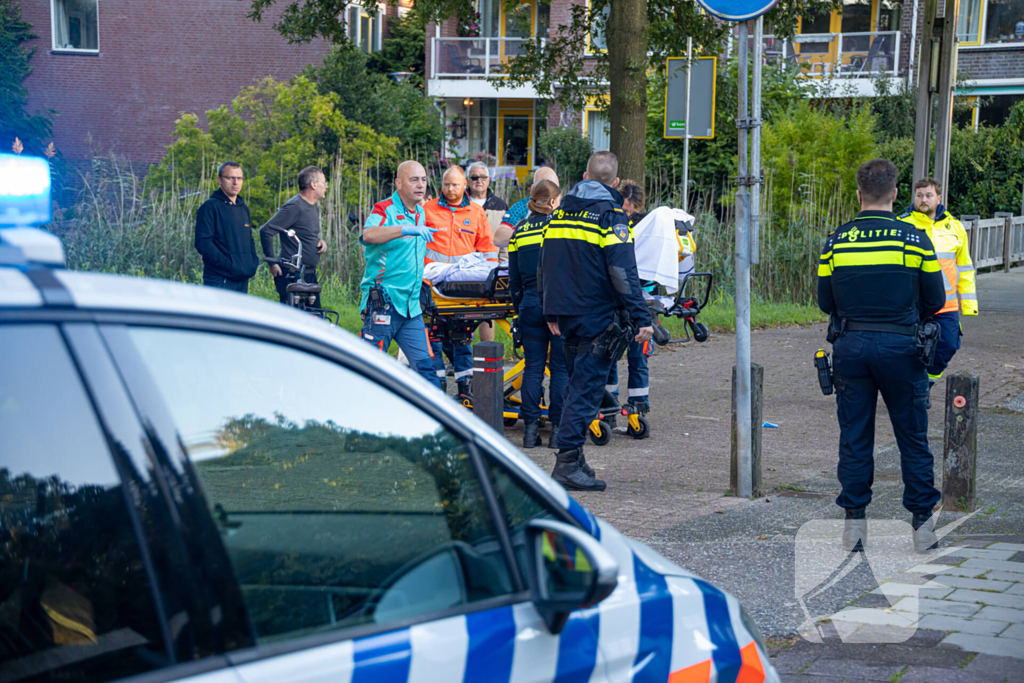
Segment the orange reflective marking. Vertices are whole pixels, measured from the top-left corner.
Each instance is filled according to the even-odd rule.
[[[762,683],[765,679],[765,671],[758,652],[756,642],[753,641],[741,649],[742,665],[737,677],[736,683]]]
[[[431,359],[435,357],[434,356],[429,336],[429,330],[426,326],[425,329],[424,327],[426,339],[428,352]]]
[[[669,678],[669,683],[708,683],[711,675],[712,660],[709,659],[697,664],[670,673]]]

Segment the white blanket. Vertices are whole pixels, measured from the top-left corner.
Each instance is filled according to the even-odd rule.
[[[677,236],[676,221],[688,222],[692,227],[695,218],[684,211],[668,207],[660,207],[650,212],[634,229],[634,244],[639,277],[642,280],[650,280],[663,284],[670,295],[678,290],[679,282],[685,274],[694,270],[694,261],[691,252],[687,250],[691,241],[683,239],[685,257],[681,263],[679,257],[680,242]]]
[[[457,263],[445,263],[433,262],[425,265],[423,278],[435,285],[444,282],[482,282],[486,280],[492,270],[499,265],[497,261],[489,261],[483,253],[475,252],[462,257]]]

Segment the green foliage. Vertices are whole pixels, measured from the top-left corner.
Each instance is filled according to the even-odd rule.
[[[414,6],[410,12],[398,20],[389,20],[387,24],[388,36],[383,40],[380,50],[371,54],[367,61],[367,68],[373,72],[385,75],[396,72],[411,72],[417,75],[411,80],[412,84],[422,87],[424,78],[426,45],[426,22],[421,12]]]
[[[23,83],[31,72],[30,59],[36,48],[27,48],[23,44],[39,36],[31,32],[32,24],[22,20],[20,4],[7,0],[0,0],[0,152],[10,153],[15,139],[20,139],[27,154],[41,155],[45,145],[43,140],[51,134],[51,117],[54,112],[28,114],[24,109],[27,102],[28,93]]]
[[[738,60],[735,56],[725,64],[719,63],[716,80],[715,137],[710,140],[690,140],[690,181],[691,195],[699,188],[717,195],[721,192],[731,193],[732,187],[724,185],[736,175],[737,133],[735,123],[737,107]],[[661,74],[650,79],[648,90],[647,163],[649,176],[657,183],[682,177],[684,144],[682,139],[664,139],[665,75]],[[791,63],[778,62],[764,67],[762,77],[762,107],[764,120],[769,123],[785,116],[792,106],[805,99],[813,86],[808,80],[799,77],[800,69]]]
[[[176,122],[175,141],[170,145],[163,161],[152,170],[147,181],[151,189],[162,188],[204,191],[212,190],[215,166],[229,158],[242,164],[247,180],[242,193],[257,224],[267,220],[275,209],[293,193],[298,172],[307,165],[318,164],[332,175],[332,160],[342,159],[344,164],[335,164],[333,172],[342,174],[328,179],[347,188],[346,202],[357,205],[364,190],[377,184],[366,168],[376,165],[393,168],[398,158],[398,141],[348,119],[341,113],[338,94],[319,92],[315,84],[301,75],[291,82],[278,82],[269,77],[243,90],[230,104],[206,113],[210,132],[202,132],[195,114],[185,114]]]
[[[835,117],[816,109],[806,100],[801,100],[784,116],[775,117],[764,129],[762,140],[762,163],[772,185],[770,212],[778,219],[792,219],[805,212],[807,203],[833,197],[842,214],[843,209],[852,210],[855,202],[856,170],[861,163],[877,156],[877,148],[874,138],[875,119],[869,108],[863,107],[848,117]]]
[[[404,148],[438,150],[443,139],[444,129],[438,112],[427,99],[421,89],[411,84],[398,84],[387,76],[371,71],[365,54],[349,45],[337,47],[325,57],[320,67],[308,66],[303,74],[307,79],[316,83],[321,93],[336,96],[338,111],[348,120],[366,125],[381,134],[398,139]]]
[[[568,126],[547,129],[541,132],[538,138],[538,149],[540,156],[549,161],[558,174],[563,188],[569,188],[581,179],[586,169],[587,162],[593,150],[590,140],[574,127]]]

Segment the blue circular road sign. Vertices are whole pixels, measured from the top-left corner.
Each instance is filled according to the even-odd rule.
[[[744,21],[757,18],[768,11],[777,4],[778,0],[698,0],[699,4],[712,15],[721,19],[729,21]]]

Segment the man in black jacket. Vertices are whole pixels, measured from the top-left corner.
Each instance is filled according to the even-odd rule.
[[[835,502],[846,511],[843,546],[846,551],[863,551],[868,541],[865,509],[871,501],[874,470],[875,417],[879,393],[887,407],[899,450],[904,486],[903,505],[913,516],[913,543],[919,553],[937,546],[932,509],[941,497],[934,485],[934,461],[929,449],[927,403],[929,384],[925,364],[920,357],[916,343],[920,321],[931,317],[946,303],[942,275],[931,241],[925,232],[897,219],[891,208],[897,193],[898,170],[886,159],[875,159],[862,164],[857,171],[858,199],[862,208],[854,220],[834,230],[827,238],[819,263],[817,290],[820,309],[838,321],[838,337],[833,340],[835,389],[840,430],[838,477],[843,489]]]
[[[220,186],[200,208],[196,217],[195,247],[202,257],[204,267],[203,284],[242,293],[247,293],[249,279],[255,274],[259,262],[252,233],[248,207],[239,196],[244,177],[241,165],[232,161],[226,161],[218,169],[218,182]]]
[[[583,180],[567,194],[560,207],[554,211],[543,237],[538,274],[544,316],[551,333],[562,338],[569,378],[559,430],[559,450],[552,477],[568,489],[603,491],[606,483],[596,479],[581,454],[588,427],[597,414],[612,363],[619,360],[609,348],[622,339],[615,329],[632,326],[635,342],[645,342],[654,335],[649,309],[644,301],[638,277],[629,219],[622,208],[622,195],[614,188],[619,184],[617,158],[612,152],[598,152],[590,158]]]

